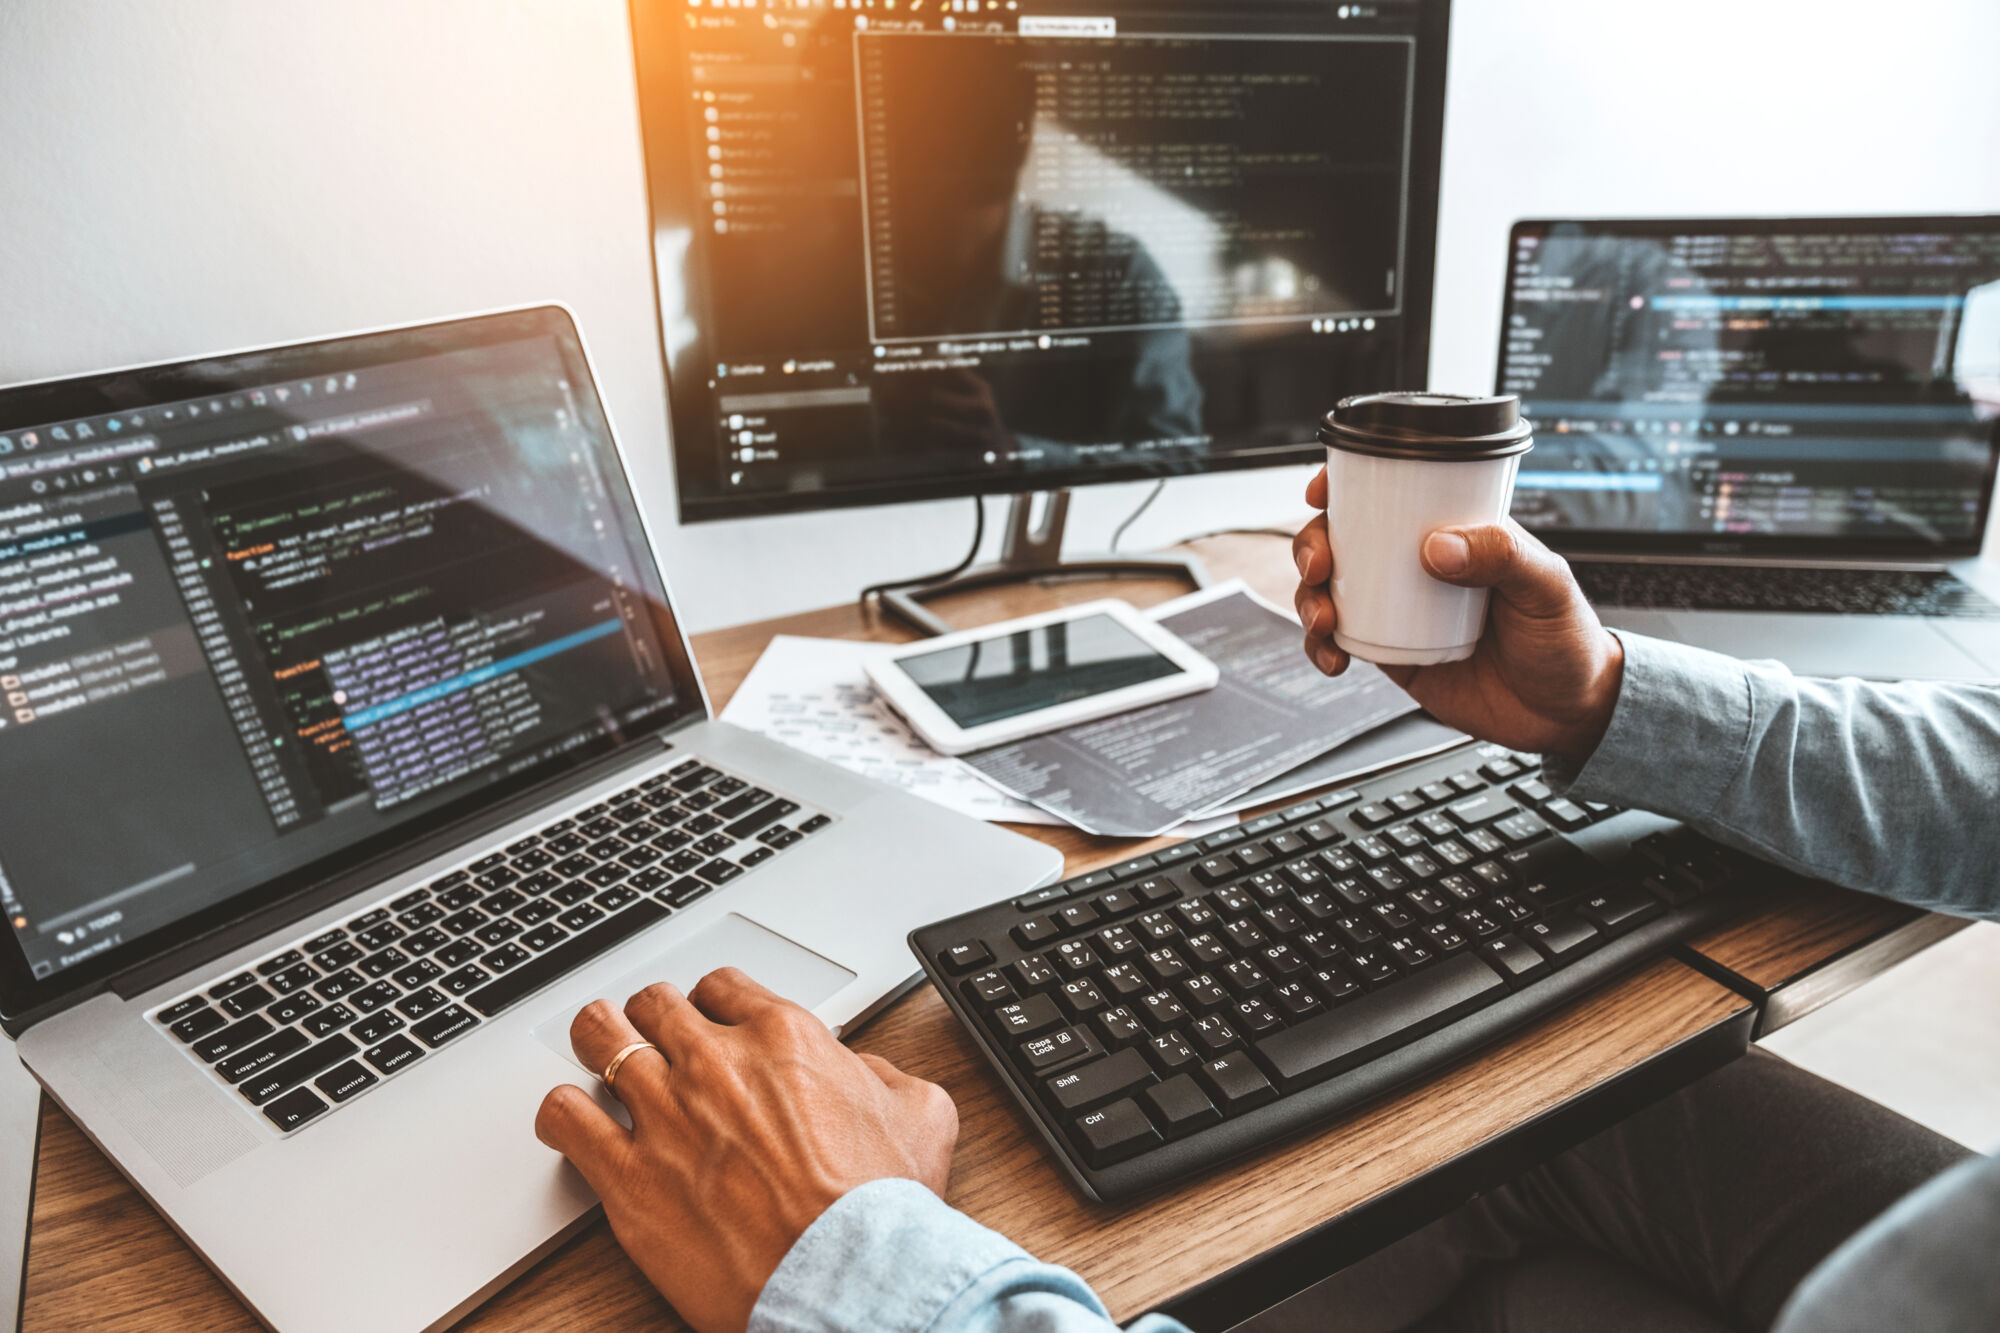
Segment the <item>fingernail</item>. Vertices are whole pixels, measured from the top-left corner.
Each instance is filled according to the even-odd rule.
[[[1459,534],[1446,532],[1434,532],[1428,538],[1425,545],[1425,557],[1434,571],[1444,574],[1453,574],[1463,571],[1470,564],[1470,547],[1466,539]]]
[[[1324,674],[1332,675],[1337,673],[1341,665],[1341,656],[1336,649],[1325,646],[1315,649],[1314,658],[1319,668]]]
[[[1308,559],[1305,553],[1301,551],[1294,551],[1295,564],[1302,579],[1306,577]]]

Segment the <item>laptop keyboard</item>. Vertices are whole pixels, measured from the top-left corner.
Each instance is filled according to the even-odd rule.
[[[832,823],[832,819],[692,757],[415,888],[404,891],[157,1010],[152,1017],[216,1078],[288,1133],[343,1104],[658,921],[706,897]]]
[[[1369,782],[913,932],[912,945],[941,993],[1076,1180],[1097,1199],[1119,1200],[1253,1150],[1453,1061],[1735,912],[1743,886],[1784,874],[1657,818],[1553,795],[1532,759],[1483,746],[1404,766]]]
[[[1949,573],[1933,571],[1651,564],[1573,561],[1571,566],[1590,601],[1602,605],[1632,608],[1762,611],[2000,619],[2000,606]]]

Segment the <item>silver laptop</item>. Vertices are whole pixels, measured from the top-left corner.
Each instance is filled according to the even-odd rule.
[[[908,929],[1053,879],[1061,859],[1050,850],[712,720],[568,314],[540,308],[0,390],[0,896],[11,930],[0,946],[0,1004],[23,1059],[59,1103],[267,1324],[286,1333],[437,1329],[454,1322],[591,1215],[593,1195],[531,1132],[538,1102],[557,1082],[599,1085],[570,1059],[566,1028],[583,1003],[737,964],[840,1029],[860,1021],[914,979]]]
[[[1606,623],[1750,658],[1773,658],[1809,674],[1985,680],[2000,678],[2000,583],[1979,557],[1993,497],[2000,410],[2000,216],[1529,222],[1512,228],[1498,376],[1500,391],[1519,394],[1536,426],[1536,449],[1523,460],[1514,514],[1568,557]]]

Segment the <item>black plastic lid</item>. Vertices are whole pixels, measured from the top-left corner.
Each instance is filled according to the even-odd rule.
[[[1491,459],[1524,452],[1532,447],[1532,423],[1519,416],[1519,400],[1515,395],[1467,396],[1425,392],[1391,392],[1347,397],[1325,416],[1318,437],[1328,446],[1380,456],[1465,460]]]

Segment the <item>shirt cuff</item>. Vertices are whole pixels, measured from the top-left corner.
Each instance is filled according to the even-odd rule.
[[[1707,819],[1746,760],[1753,720],[1754,673],[1764,670],[1718,653],[1615,630],[1625,655],[1620,693],[1604,737],[1580,769],[1557,756],[1544,756],[1544,773],[1553,788],[1579,798],[1648,810],[1686,820]]]
[[[750,1317],[747,1333],[831,1333],[848,1330],[913,1333],[930,1328],[961,1293],[1000,1264],[1029,1259],[1018,1246],[946,1205],[929,1188],[908,1179],[881,1179],[859,1186],[835,1202],[798,1239],[767,1283]]]

